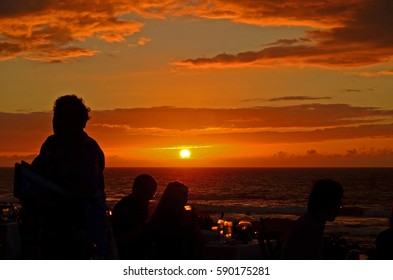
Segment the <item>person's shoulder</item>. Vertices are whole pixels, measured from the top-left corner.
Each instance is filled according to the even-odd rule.
[[[99,148],[99,145],[97,141],[93,138],[91,137],[86,133],[84,133],[84,141],[89,144],[92,145],[98,146]]]
[[[392,260],[393,258],[393,229],[389,228],[380,232],[377,236],[375,242],[375,246],[376,252],[375,250],[376,256],[375,254],[376,259],[386,259]]]
[[[131,201],[130,195],[127,195],[120,199],[115,205],[112,212],[115,214],[116,213],[120,212],[126,207],[130,205]]]
[[[320,235],[323,231],[324,229],[324,225],[318,222],[314,219],[306,214],[297,219],[292,228],[292,232],[297,232],[297,234],[300,234],[306,236],[316,236]]]
[[[51,135],[49,135],[42,144],[41,147],[41,151],[49,148],[55,146],[58,142],[58,141],[57,137],[53,134]]]
[[[127,205],[131,203],[132,203],[133,199],[132,195],[127,195],[123,197],[122,197],[118,203],[117,204],[117,205],[121,205],[123,204]]]
[[[88,148],[89,149],[95,151],[96,151],[103,154],[103,152],[97,141],[91,137],[86,133],[84,133],[84,142]]]
[[[377,240],[392,240],[393,242],[393,228],[390,228],[386,229],[380,232],[377,236]]]
[[[48,144],[52,143],[57,142],[57,137],[53,134],[51,135],[49,135],[46,139],[43,144],[46,145],[44,144]]]

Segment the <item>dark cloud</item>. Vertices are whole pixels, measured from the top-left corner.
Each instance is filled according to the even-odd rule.
[[[306,36],[298,39],[282,39],[271,44],[259,51],[250,51],[233,54],[222,53],[210,58],[195,58],[176,62],[175,65],[194,67],[209,67],[270,66],[274,64],[308,66],[315,66],[331,68],[344,68],[368,66],[391,61],[393,50],[393,29],[388,27],[393,25],[393,8],[385,1],[379,0],[375,1],[357,0],[341,2],[335,1],[302,1],[283,1],[267,3],[269,1],[239,1],[236,5],[241,15],[231,20],[264,25],[272,25],[286,22],[289,26],[302,25],[318,28],[306,32]],[[255,12],[250,11],[254,5]],[[259,14],[259,21],[255,18]],[[220,1],[216,1],[220,4],[224,4]]]
[[[316,104],[308,104],[276,107],[264,106],[245,108],[221,109],[199,108],[156,107],[152,108],[119,109],[108,111],[100,111],[92,112],[93,117],[92,123],[99,123],[111,125],[123,125],[133,128],[151,128],[174,129],[203,129],[212,127],[223,128],[240,128],[293,127],[305,127],[344,126],[378,122],[382,120],[390,120],[393,115],[393,111],[370,107],[356,107],[345,104]]]
[[[362,90],[356,89],[347,89],[344,91],[349,92],[362,92]]]

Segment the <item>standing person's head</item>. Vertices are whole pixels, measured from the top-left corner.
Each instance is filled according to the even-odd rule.
[[[89,118],[90,108],[86,107],[82,98],[80,98],[75,95],[66,95],[58,98],[55,102],[53,109],[54,113],[53,118],[53,129],[55,134],[64,136],[68,136],[78,134],[83,131]]]
[[[344,191],[342,185],[338,182],[334,180],[330,179],[322,179],[315,182],[309,196],[307,211],[310,214],[326,221],[334,221],[340,210],[342,203],[342,199]]]
[[[144,201],[148,201],[153,198],[156,192],[157,188],[157,183],[155,179],[150,175],[146,174],[142,174],[137,176],[134,180],[134,182],[132,188],[132,194],[136,197]]]

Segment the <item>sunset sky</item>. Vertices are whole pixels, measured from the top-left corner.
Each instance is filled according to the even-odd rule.
[[[52,107],[56,98],[65,94],[75,94],[83,98],[92,111],[86,130],[100,145],[105,153],[107,166],[232,166],[290,167],[315,166],[393,166],[393,0],[276,0],[191,0],[187,1],[79,0],[68,1],[48,0],[1,0],[0,5],[0,166],[11,166],[22,159],[30,161],[36,156],[42,143],[51,132]],[[178,154],[182,148],[190,149],[191,156],[183,160]]]

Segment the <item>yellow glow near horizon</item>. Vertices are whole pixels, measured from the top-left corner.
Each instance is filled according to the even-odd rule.
[[[191,152],[187,149],[182,149],[180,152],[180,156],[182,159],[186,159],[190,158],[191,154]]]

